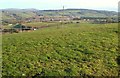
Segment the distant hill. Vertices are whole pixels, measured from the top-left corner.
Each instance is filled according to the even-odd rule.
[[[1,9],[0,12],[2,10],[2,18],[3,16],[2,20],[4,21],[9,20],[20,20],[30,18],[37,18],[39,16],[64,16],[62,15],[67,16],[72,17],[70,16],[77,17],[117,17],[117,12],[113,11],[109,11],[97,10],[83,9],[65,9],[64,11],[62,10],[44,10],[30,9],[15,9],[11,8],[11,9]]]
[[[44,10],[43,12],[48,14],[46,15],[63,15],[64,14],[66,16],[72,16],[85,17],[109,17],[107,16],[113,17],[117,16],[117,12],[111,11],[107,11],[97,10],[83,9],[65,9],[63,13],[63,10]],[[39,11],[38,13],[40,13]],[[43,13],[43,15],[44,15],[44,14]]]

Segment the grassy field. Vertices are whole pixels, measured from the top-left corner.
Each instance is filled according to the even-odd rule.
[[[25,26],[31,26],[31,27],[45,27],[45,26],[52,26],[53,27],[53,26],[59,26],[60,24],[62,24],[61,22],[30,22],[30,23],[21,23],[22,25],[25,25]],[[4,28],[4,29],[10,29],[10,28],[13,28],[13,26],[15,26],[16,24],[10,25],[9,23],[8,25],[4,25],[2,28]],[[64,24],[64,23],[63,23]]]
[[[48,26],[52,26],[60,24],[61,23],[55,22],[36,22],[38,23],[34,22],[30,22],[32,23],[24,23],[24,25],[29,26],[35,27]]]
[[[78,23],[80,24],[71,24],[61,25],[58,29],[57,25],[56,27],[51,27],[30,32],[26,32],[15,34],[7,34],[3,35],[3,45],[2,49],[3,49],[2,55],[3,61],[3,71],[2,75],[5,76],[34,76],[38,74],[41,76],[78,76],[86,74],[86,75],[101,76],[117,76],[118,74],[118,65],[116,61],[116,59],[119,55],[118,50],[118,28],[117,24],[84,24]]]

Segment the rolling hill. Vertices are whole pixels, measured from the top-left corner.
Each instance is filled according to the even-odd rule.
[[[57,16],[61,16],[74,17],[117,17],[118,13],[114,11],[110,11],[98,10],[84,9],[69,9],[61,10],[63,9],[59,10],[45,10],[31,9],[18,9],[13,8],[9,9],[1,9],[0,11],[2,11],[2,20],[5,22],[12,21],[27,20],[31,18],[32,19],[37,19],[38,17],[38,20],[40,16],[46,16],[50,17],[55,16],[53,17]]]

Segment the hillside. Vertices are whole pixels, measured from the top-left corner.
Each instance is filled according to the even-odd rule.
[[[13,19],[16,20],[20,20],[30,18],[37,18],[39,16],[63,16],[61,15],[72,17],[70,16],[79,17],[117,17],[117,12],[111,11],[96,10],[84,9],[65,9],[64,11],[62,10],[44,10],[30,9],[2,9],[2,16],[4,21]]]

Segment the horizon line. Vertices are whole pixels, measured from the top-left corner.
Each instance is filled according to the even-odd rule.
[[[44,9],[32,8],[0,8],[0,10],[13,9],[21,9],[19,10],[29,9],[42,10],[63,10],[62,8],[60,9],[61,8],[55,9]],[[81,8],[68,8],[64,9],[64,10],[71,9],[75,10],[74,9],[78,10],[81,9],[88,10],[92,10],[105,11],[109,11],[118,12],[118,9],[117,11],[113,10],[100,9],[93,9]]]

